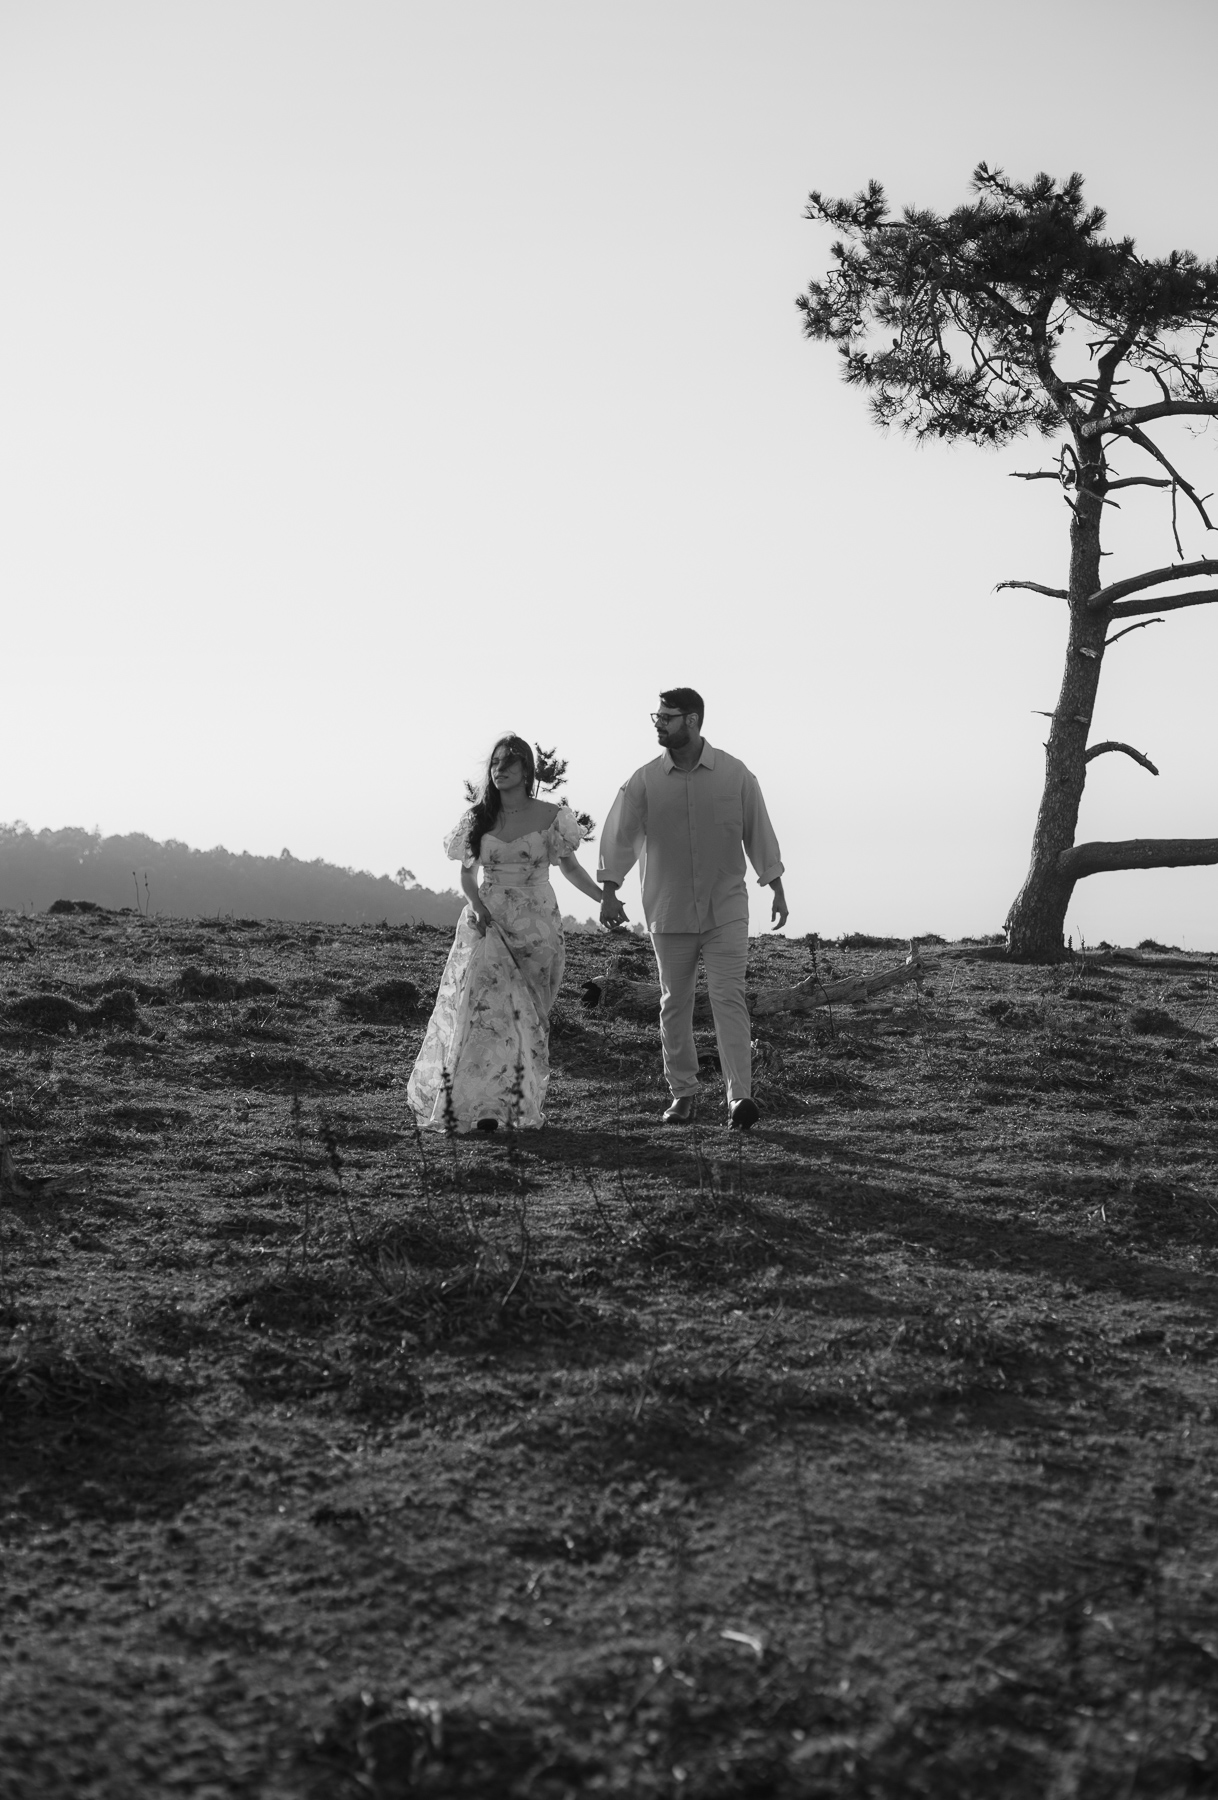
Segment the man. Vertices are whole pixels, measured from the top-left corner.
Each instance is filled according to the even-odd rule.
[[[749,1130],[760,1116],[751,1095],[751,1029],[744,991],[748,949],[748,900],[745,884],[745,853],[760,883],[772,888],[774,928],[781,929],[788,917],[779,849],[756,778],[738,759],[712,747],[701,734],[705,703],[695,689],[677,688],[660,693],[662,711],[652,714],[662,755],[636,771],[615,799],[602,833],[598,877],[606,889],[600,916],[605,925],[621,924],[627,916],[616,890],[637,859],[641,866],[644,918],[652,939],[661,985],[660,1023],[665,1075],[673,1097],[663,1121],[682,1124],[693,1118],[698,1066],[692,1023],[698,955],[704,963],[732,1129]]]

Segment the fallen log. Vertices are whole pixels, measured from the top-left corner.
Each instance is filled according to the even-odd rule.
[[[752,1016],[762,1017],[782,1012],[808,1013],[824,1007],[856,1003],[886,989],[923,980],[930,968],[915,950],[900,967],[823,983],[814,975],[791,987],[758,989],[746,993],[746,1002]],[[589,982],[584,986],[583,1005],[602,1008],[609,1013],[623,1012],[656,1014],[661,992],[659,983],[630,980],[611,973],[603,983]],[[709,1002],[705,992],[700,992],[695,1003],[695,1012],[709,1012]]]
[[[868,976],[859,976],[823,983],[814,976],[790,988],[763,989],[746,997],[751,1014],[762,1016],[782,1011],[807,1012],[830,1005],[855,1003],[887,989],[913,982],[920,985],[928,969],[917,952],[913,952],[903,965]]]

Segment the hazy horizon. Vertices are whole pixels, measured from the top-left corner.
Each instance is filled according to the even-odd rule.
[[[77,826],[34,832],[21,822],[0,825],[0,910],[38,913],[83,903],[110,911],[137,911],[147,917],[233,917],[358,924],[423,924],[453,926],[465,902],[453,883],[438,891],[417,882],[409,869],[381,875],[317,859],[300,860],[285,846],[275,857],[230,850],[222,845],[196,849],[181,840],[156,840],[141,832],[107,837]]]

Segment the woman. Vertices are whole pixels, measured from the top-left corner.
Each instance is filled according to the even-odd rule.
[[[424,1041],[406,1089],[409,1103],[423,1128],[494,1131],[499,1125],[539,1128],[549,1075],[548,1050],[549,1014],[562,979],[565,957],[559,910],[548,874],[555,862],[575,888],[599,903],[604,895],[575,857],[584,833],[571,808],[537,799],[534,755],[523,739],[511,734],[494,744],[480,796],[446,841],[447,855],[461,861],[461,885],[469,904],[461,916]]]

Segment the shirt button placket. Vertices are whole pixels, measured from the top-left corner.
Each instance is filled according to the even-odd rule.
[[[691,858],[693,878],[695,920],[700,931],[703,926],[703,908],[702,885],[700,878],[700,869],[696,815],[694,803],[693,772],[686,774],[687,807],[691,847]]]

